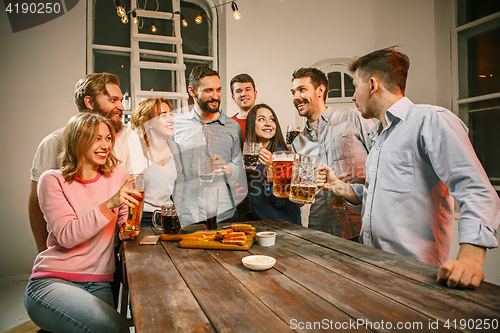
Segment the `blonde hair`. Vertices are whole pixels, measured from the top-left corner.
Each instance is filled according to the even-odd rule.
[[[152,98],[143,101],[138,105],[136,109],[133,113],[131,119],[132,128],[136,130],[139,136],[141,136],[144,140],[145,144],[149,149],[150,145],[149,140],[144,125],[144,124],[161,113],[161,103],[167,104],[170,110],[174,110],[172,104],[169,99],[163,98]]]
[[[107,125],[111,135],[112,147],[107,156],[105,164],[98,166],[98,172],[106,176],[111,174],[119,161],[113,154],[113,148],[115,141],[115,132],[111,120],[107,119],[99,114],[85,112],[71,118],[65,127],[63,134],[61,161],[62,174],[65,180],[70,184],[76,177],[83,178],[81,177],[85,164],[85,153],[92,145],[97,138],[99,125],[101,122]]]

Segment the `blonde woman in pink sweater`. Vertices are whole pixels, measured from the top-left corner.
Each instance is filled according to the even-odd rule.
[[[32,274],[24,296],[25,308],[34,323],[43,329],[52,332],[129,332],[126,319],[115,310],[110,286],[115,268],[113,249],[113,242],[116,223],[120,226],[120,239],[133,238],[122,228],[127,218],[127,207],[138,203],[130,194],[138,194],[135,190],[127,188],[132,180],[125,168],[116,165],[120,162],[112,154],[115,133],[110,121],[99,115],[91,113],[82,113],[72,118],[65,127],[63,138],[63,149],[60,170],[49,170],[42,174],[38,184],[38,194],[41,208],[48,225],[47,249],[36,256]]]

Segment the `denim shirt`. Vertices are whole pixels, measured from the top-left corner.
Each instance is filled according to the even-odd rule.
[[[233,216],[235,211],[235,206],[243,200],[247,194],[246,176],[244,171],[241,148],[242,132],[238,123],[221,112],[219,117],[211,122],[205,123],[194,109],[188,113],[175,118],[174,133],[174,141],[178,144],[185,175],[184,192],[182,199],[181,225],[187,225],[206,220],[205,197],[205,190],[207,186],[219,188],[219,204],[217,214],[217,222],[222,221]],[[232,166],[233,172],[230,177],[215,176],[211,184],[201,184],[198,175],[198,161],[202,155],[213,156],[215,153]]]
[[[454,218],[454,202],[450,194],[457,200],[461,210],[461,220],[459,224],[459,243],[468,243],[489,248],[498,246],[496,231],[500,218],[499,199],[477,157],[467,135],[468,130],[462,121],[450,111],[440,107],[428,105],[415,105],[407,98],[402,98],[388,109],[385,115],[387,124],[384,129],[379,121],[369,133],[374,143],[366,162],[367,178],[364,186],[356,184],[351,185],[362,202],[362,227],[360,239],[364,244],[438,266],[448,259],[452,238]]]
[[[373,125],[373,121],[362,118],[357,109],[337,110],[328,107],[319,118],[318,125],[318,136],[308,122],[303,130],[292,143],[293,150],[300,154],[312,154],[320,156],[320,163],[333,167],[336,161],[340,161],[344,168],[344,172],[353,170],[360,177],[365,177],[365,163],[366,157],[371,147],[371,141],[367,134]],[[316,195],[315,203],[311,207],[309,219],[309,227],[348,239],[358,236],[361,225],[359,216],[352,217],[346,212],[337,212],[333,215],[333,196],[320,190]]]

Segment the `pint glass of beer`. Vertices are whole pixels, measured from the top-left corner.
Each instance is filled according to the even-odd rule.
[[[317,155],[310,155],[296,154],[294,159],[290,192],[289,199],[293,202],[303,204],[309,204],[314,203],[317,186],[316,181],[319,171],[319,165],[320,157]]]
[[[341,195],[334,194],[333,203],[333,209],[339,210],[346,209],[345,201],[344,197],[340,196]],[[333,164],[332,169],[337,177],[341,175],[343,172],[343,160],[337,160],[333,162]]]
[[[217,215],[219,200],[219,189],[215,187],[205,187],[206,219],[205,223],[207,230],[217,230]]]
[[[143,203],[144,195],[144,191],[146,187],[146,180],[142,179],[135,179],[131,184],[131,188],[135,189],[135,190],[139,191],[140,195],[139,196],[135,195],[130,195],[133,197],[140,203],[133,207],[129,207],[128,217],[127,221],[125,225],[125,230],[134,232],[134,235],[138,235],[140,230],[140,226],[142,215]]]
[[[300,126],[287,126],[286,137],[286,141],[287,145],[291,145],[294,139],[299,135],[300,131]]]
[[[272,161],[273,183],[273,192],[276,197],[283,198],[287,198],[289,197],[292,172],[294,156],[295,154],[290,151],[277,151],[272,154]]]

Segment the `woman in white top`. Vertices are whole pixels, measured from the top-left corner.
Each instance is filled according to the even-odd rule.
[[[177,211],[181,212],[182,187],[184,178],[177,144],[172,139],[174,132],[174,126],[175,120],[172,113],[172,104],[168,99],[160,98],[146,99],[140,103],[132,115],[131,123],[133,127],[138,133],[143,145],[143,150],[148,162],[148,166],[143,172],[144,177],[148,182],[148,186],[145,191],[143,213],[141,226],[153,226],[152,221],[153,212],[160,209],[162,204],[173,203]]]

